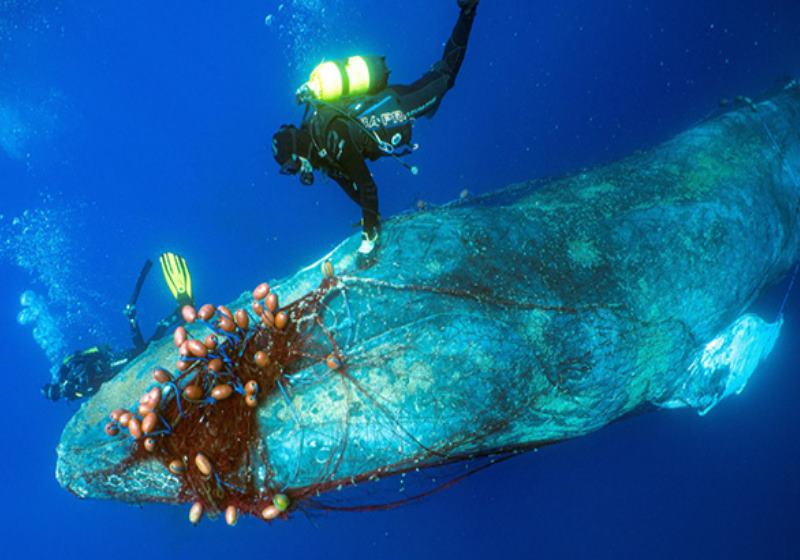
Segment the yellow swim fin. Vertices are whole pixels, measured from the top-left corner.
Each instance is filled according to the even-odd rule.
[[[192,283],[191,276],[188,266],[185,260],[182,256],[168,252],[164,252],[159,258],[164,278],[169,289],[179,306],[192,305],[193,303]]]

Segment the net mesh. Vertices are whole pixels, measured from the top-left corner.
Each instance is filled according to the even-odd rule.
[[[247,328],[222,329],[220,316],[188,328],[198,341],[214,330],[226,355],[224,374],[207,371],[217,351],[184,364],[173,391],[164,398],[163,424],[170,426],[154,452],[137,442],[132,456],[122,438],[114,453],[101,452],[106,468],[59,469],[68,487],[130,500],[201,501],[209,512],[230,506],[262,516],[279,496],[287,496],[294,508],[355,509],[390,507],[428,493],[513,454],[587,433],[644,408],[674,401],[675,395],[684,395],[695,358],[771,283],[779,280],[797,259],[800,236],[796,228],[800,196],[785,166],[800,161],[800,94],[793,90],[758,106],[757,114],[746,108],[705,123],[651,152],[590,172],[548,182],[519,184],[497,194],[398,217],[385,225],[379,257],[372,262],[355,260],[351,240],[321,262],[272,287],[284,299],[285,327],[277,326],[278,316],[251,312]],[[176,359],[167,342],[130,367],[139,377],[116,380],[97,395],[79,421],[91,423],[96,408],[123,394],[150,389],[142,369]],[[345,492],[392,476],[403,481],[428,468],[446,468],[418,492],[372,500]],[[243,390],[215,403],[206,398],[221,380],[239,390],[251,379],[259,383],[258,407],[248,408]],[[180,402],[186,383],[203,387],[201,402]],[[199,452],[209,459],[213,472],[205,473],[192,462]],[[70,430],[72,450],[95,441]],[[184,463],[184,473],[172,476],[166,469],[176,458]],[[249,292],[232,307],[253,310]],[[268,365],[257,365],[256,352],[268,353]],[[695,391],[718,390],[698,382]],[[108,468],[120,477],[109,484]]]

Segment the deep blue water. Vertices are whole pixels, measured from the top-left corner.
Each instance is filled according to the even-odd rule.
[[[800,384],[795,351],[800,340],[800,292],[790,301],[779,345],[742,394],[724,402],[704,418],[688,410],[643,415],[497,466],[420,503],[389,512],[303,516],[269,526],[245,519],[233,531],[219,521],[191,528],[184,508],[81,501],[61,489],[54,479],[55,443],[76,405],[52,404],[38,394],[52,366],[46,356],[100,342],[125,343],[125,323],[120,313],[143,260],[167,249],[183,253],[191,264],[199,300],[226,302],[262,279],[280,277],[313,260],[353,230],[359,212],[334,184],[319,181],[311,190],[278,175],[269,148],[275,126],[301,118],[292,93],[319,60],[360,52],[386,54],[396,82],[412,81],[438,57],[456,16],[455,1],[273,0],[225,2],[135,2],[0,0],[0,279],[0,323],[5,380],[0,464],[1,556],[78,558],[254,554],[261,557],[436,558],[464,557],[607,558],[800,558]],[[653,146],[708,115],[722,98],[759,94],[785,75],[800,76],[800,4],[795,0],[483,1],[461,77],[434,119],[416,126],[418,178],[386,160],[373,165],[385,216],[411,209],[419,199],[438,204],[456,198],[462,189],[485,193],[517,181],[580,169]],[[37,292],[53,314],[54,337],[40,349],[29,326],[17,323],[22,292]],[[140,302],[142,323],[149,326],[170,309],[169,297],[154,272]],[[781,285],[765,296],[758,307],[771,318],[783,294]]]

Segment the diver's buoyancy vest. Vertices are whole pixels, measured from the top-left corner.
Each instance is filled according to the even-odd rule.
[[[356,142],[364,156],[372,160],[389,155],[402,156],[412,152],[414,148],[411,143],[413,128],[413,119],[402,110],[395,91],[391,88],[386,88],[377,94],[335,103],[314,102],[306,119],[310,133],[322,159],[338,161],[334,146],[328,146],[328,134],[330,126],[335,120],[340,119],[346,123],[352,140]]]

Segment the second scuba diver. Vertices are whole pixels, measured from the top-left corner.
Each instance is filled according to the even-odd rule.
[[[298,175],[302,184],[308,186],[313,185],[315,169],[322,172],[335,181],[362,210],[362,241],[358,251],[363,255],[369,255],[377,245],[380,228],[377,188],[365,160],[373,161],[386,156],[397,158],[412,152],[417,147],[411,144],[413,121],[422,116],[432,117],[445,95],[453,86],[465,56],[468,41],[479,0],[458,0],[460,14],[440,60],[425,74],[411,85],[387,85],[388,73],[383,57],[351,57],[347,60],[323,63],[315,69],[309,82],[298,90],[298,101],[306,104],[306,115],[300,127],[285,124],[273,135],[273,153],[283,175]],[[416,168],[404,165],[416,175]]]
[[[158,323],[154,332],[148,340],[144,339],[137,320],[136,304],[144,282],[153,264],[148,258],[141,270],[132,295],[123,312],[128,320],[133,347],[116,353],[107,345],[96,346],[73,354],[64,359],[55,379],[42,388],[43,395],[54,402],[61,399],[74,400],[83,398],[94,394],[104,382],[112,378],[132,360],[144,351],[150,342],[163,337],[169,328],[180,319],[180,310],[186,305],[193,305],[191,276],[184,257],[171,253],[164,253],[159,258],[165,281],[177,304],[176,309]]]

